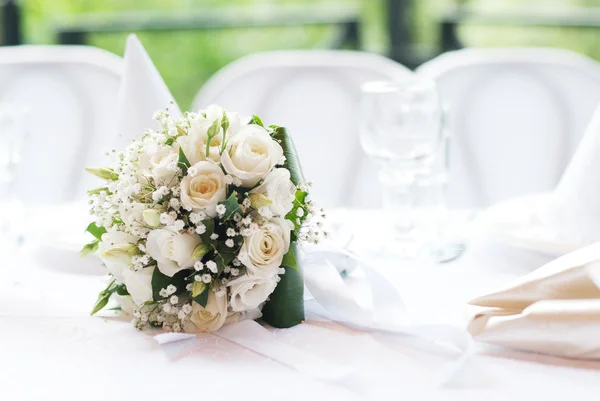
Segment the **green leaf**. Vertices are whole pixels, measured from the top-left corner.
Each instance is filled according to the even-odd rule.
[[[210,289],[209,286],[205,285],[201,292],[197,295],[196,296],[192,296],[192,299],[203,307],[206,307],[207,302]],[[194,286],[196,282],[195,281]],[[203,284],[205,283],[200,283]]]
[[[207,219],[202,221],[206,228],[206,231],[202,234],[200,236],[203,242],[203,243],[208,244],[212,241],[210,237],[214,232],[214,220],[212,219]]]
[[[290,247],[289,251],[284,255],[282,263],[283,266],[290,267],[297,270],[299,269],[292,247]]]
[[[284,165],[290,172],[292,182],[297,185],[306,183],[303,173],[298,155],[292,138],[284,127],[278,127],[275,131],[275,139],[279,140],[283,150],[286,160]]]
[[[94,253],[98,250],[100,241],[96,239],[91,242],[83,246],[79,253],[79,257],[82,258],[86,257]]]
[[[107,187],[99,187],[101,188],[97,188],[90,190],[87,191],[88,195],[89,196],[94,195],[98,195],[103,191],[108,193],[109,192]]]
[[[296,190],[295,197],[293,204],[292,210],[286,215],[286,219],[290,221],[294,224],[294,228],[291,238],[292,242],[296,241],[297,235],[297,230],[301,227],[302,223],[305,219],[307,214],[306,210],[302,217],[298,217],[297,212],[298,208],[304,208],[304,203],[308,193],[300,190]],[[300,224],[296,221],[300,218]]]
[[[187,170],[191,165],[189,161],[185,155],[182,148],[180,146],[179,150],[178,163],[178,167],[181,168],[184,176],[187,174]]]
[[[130,295],[125,285],[124,284],[120,284],[115,287],[115,291],[118,295],[122,296],[126,296]]]
[[[262,121],[257,115],[253,115],[251,120],[250,120],[249,124],[253,124],[258,125],[264,128],[264,125]]]
[[[290,266],[283,265],[285,272],[274,291],[270,296],[262,311],[263,315],[263,320],[270,325],[277,328],[288,328],[296,325],[304,321],[304,283],[301,269],[297,269]],[[294,242],[290,248],[290,252],[294,252],[297,256],[297,248]]]
[[[232,215],[237,211],[239,210],[239,205],[237,197],[237,192],[233,191],[229,197],[223,202],[219,203],[222,204],[226,206],[225,218],[229,218]]]
[[[93,235],[96,239],[101,240],[102,235],[108,231],[103,227],[98,227],[95,222],[91,222],[86,229],[86,231]]]
[[[114,170],[110,168],[85,168],[85,171],[97,177],[108,180],[116,180],[120,177],[119,176],[118,174],[114,172]]]
[[[215,261],[217,265],[218,273],[219,274],[224,270],[225,266],[227,266],[233,259],[236,255],[230,248],[225,249],[221,248],[216,256]]]
[[[173,285],[180,291],[185,288],[186,284],[186,278],[190,271],[187,270],[183,270],[177,273],[172,277],[167,276],[160,272],[157,266],[152,275],[151,281],[153,300],[156,301],[163,299],[159,294],[161,289],[165,288],[169,285]]]
[[[174,137],[172,137],[168,138],[165,142],[165,145],[170,146],[174,143],[175,139]]]

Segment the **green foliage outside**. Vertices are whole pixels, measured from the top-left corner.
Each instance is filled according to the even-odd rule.
[[[241,56],[255,52],[279,49],[290,49],[325,48],[335,39],[336,29],[332,27],[291,27],[282,28],[241,28],[226,30],[139,33],[140,38],[177,99],[183,108],[187,107],[202,84],[218,69]],[[57,24],[67,22],[82,13],[100,13],[146,11],[154,10],[168,12],[199,12],[207,8],[216,8],[241,13],[247,12],[258,13],[268,12],[269,8],[289,4],[303,4],[307,7],[326,4],[343,9],[354,7],[359,8],[363,26],[362,41],[366,50],[385,54],[387,46],[386,27],[386,0],[147,0],[23,0],[25,20],[25,39],[26,43],[47,44],[56,42],[54,28]],[[465,25],[459,31],[461,39],[470,46],[556,46],[575,50],[600,59],[600,31],[595,29],[507,27],[488,27]],[[434,48],[438,43],[438,31],[437,18],[449,6],[455,4],[458,0],[412,0],[413,37],[416,42]],[[519,7],[542,9],[573,6],[600,6],[600,0],[473,0],[464,2],[492,12]],[[122,55],[126,33],[92,34],[88,43]]]

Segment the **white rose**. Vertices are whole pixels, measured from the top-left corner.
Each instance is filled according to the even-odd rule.
[[[209,147],[209,153],[207,158],[206,151],[206,146],[208,139],[208,130],[216,119],[220,127],[225,111],[219,106],[211,105],[203,112],[207,115],[205,117],[200,112],[195,119],[191,121],[191,126],[187,135],[179,137],[177,140],[186,156],[191,164],[210,159],[216,162],[220,161],[223,142],[223,133],[221,128],[218,134],[211,139]],[[241,117],[234,113],[226,113],[229,123],[226,135],[226,140],[234,136],[244,123]],[[250,119],[245,119],[246,122]]]
[[[193,257],[194,248],[202,242],[200,238],[197,234],[180,233],[170,229],[157,229],[151,231],[148,235],[146,245],[146,251],[157,263],[160,272],[170,277],[174,276],[178,272],[190,267],[194,264],[195,260]]]
[[[131,295],[127,295],[123,296],[116,294],[112,295],[121,308],[121,310],[125,313],[129,315],[133,315],[134,310],[137,308],[137,305],[135,304]]]
[[[193,177],[188,175],[183,178],[180,185],[181,201],[183,206],[191,207],[195,212],[202,211],[211,217],[216,216],[216,205],[226,199],[227,191],[227,185],[225,182],[225,175],[219,166],[205,161],[201,161],[193,165],[197,172]]]
[[[261,184],[250,191],[251,194],[262,194],[266,196],[271,203],[269,206],[274,215],[284,216],[291,211],[295,197],[296,188],[290,179],[290,172],[284,168],[275,168],[265,178]]]
[[[241,180],[243,186],[247,188],[251,188],[267,175],[278,162],[282,159],[283,151],[280,145],[270,137],[269,133],[263,128],[258,125],[253,124],[242,127],[238,134],[229,140],[226,147],[226,151],[222,155],[221,162],[227,173]]]
[[[170,146],[160,146],[154,143],[144,145],[143,151],[138,160],[142,172],[145,176],[152,177],[157,183],[165,183],[167,184],[172,181],[176,174],[176,171],[169,169],[168,166],[173,163],[177,163],[178,159],[178,154],[174,152]]]
[[[203,307],[199,304],[195,302],[192,303],[192,311],[190,317],[190,319],[184,327],[184,331],[193,333],[200,332],[213,332],[219,329],[224,324],[227,317],[227,295],[216,296],[215,292],[210,289],[209,292],[206,307]]]
[[[257,308],[266,301],[268,296],[273,292],[277,284],[277,274],[267,277],[263,277],[252,275],[244,275],[226,284],[231,290],[231,298],[230,302],[231,308],[234,312],[241,312],[251,310]]]
[[[135,304],[140,305],[153,299],[151,280],[155,267],[153,266],[144,268],[138,271],[134,271],[126,268],[123,273],[127,290],[131,296]]]
[[[275,218],[262,225],[259,229],[249,236],[245,237],[244,242],[239,252],[238,259],[247,267],[248,271],[258,276],[267,277],[277,274],[278,269],[281,265],[284,255],[288,252],[290,244],[291,228],[285,219],[279,218]]]
[[[137,253],[136,245],[132,245],[137,242],[138,238],[120,231],[112,231],[102,235],[102,241],[99,245],[100,257],[111,275],[120,283],[124,283],[123,271],[132,265],[131,261],[131,257]]]
[[[227,317],[225,321],[225,325],[239,322],[245,320],[254,320],[258,319],[262,317],[262,313],[259,307],[254,309],[241,312],[237,312],[229,311]]]

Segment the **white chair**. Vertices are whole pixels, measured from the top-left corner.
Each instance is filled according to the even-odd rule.
[[[449,106],[449,124],[451,131],[449,205],[457,207],[482,207],[512,197],[528,193],[552,190],[558,181],[600,100],[600,64],[579,54],[564,50],[541,48],[506,48],[502,49],[468,49],[447,53],[422,65],[416,73],[434,79],[438,84],[442,99]]]
[[[314,180],[313,197],[318,204],[326,207],[357,206],[376,207],[380,198],[376,169],[363,153],[358,139],[358,110],[361,86],[365,81],[402,79],[413,73],[403,66],[383,57],[362,52],[344,51],[280,51],[251,55],[235,61],[218,72],[203,86],[193,102],[193,110],[203,108],[214,103],[233,111],[259,115],[266,124],[287,126],[293,135],[307,180]]]
[[[122,58],[98,48],[79,46],[20,46],[0,48],[0,101],[24,106],[28,111],[27,131],[20,162],[16,172],[16,190],[24,204],[54,204],[85,197],[87,189],[93,188],[95,178],[90,176],[82,169],[87,165],[104,165],[108,160],[104,154],[119,145],[116,130],[116,102],[122,67]]]

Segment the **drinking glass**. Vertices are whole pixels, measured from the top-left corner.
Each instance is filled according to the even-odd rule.
[[[445,189],[447,181],[446,156],[447,137],[444,128],[444,113],[436,86],[433,81],[420,78],[411,78],[400,82],[367,82],[362,88],[360,141],[365,153],[375,160],[379,167],[379,178],[383,191],[383,207],[385,214],[384,240],[380,244],[382,252],[409,259],[417,258],[425,247],[432,251],[431,245],[438,242],[440,223],[445,213]]]
[[[23,217],[23,207],[15,191],[15,177],[16,169],[21,157],[21,148],[27,134],[27,108],[25,104],[14,102],[0,102],[0,234],[3,238],[2,245],[17,245],[21,238]]]

